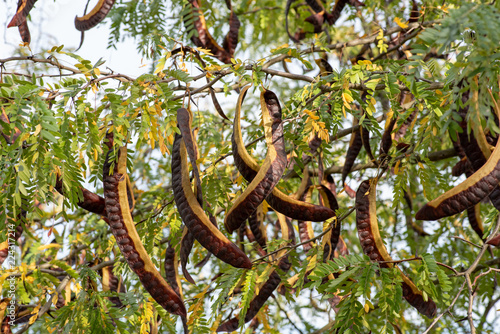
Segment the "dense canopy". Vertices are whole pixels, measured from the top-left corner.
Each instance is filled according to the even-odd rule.
[[[0,60],[0,249],[0,333],[211,333],[216,332],[275,333],[497,333],[499,328],[500,200],[500,66],[500,4],[495,1],[276,0],[91,0],[82,13],[75,8],[74,25],[60,28],[82,32],[78,49],[58,44],[35,20],[50,1],[11,0],[3,27],[18,28],[20,46]],[[119,49],[123,42],[134,43],[145,64],[140,75],[115,71],[113,62],[99,56],[81,57],[92,49],[91,29],[103,29],[110,47]],[[133,57],[122,51],[121,60]]]

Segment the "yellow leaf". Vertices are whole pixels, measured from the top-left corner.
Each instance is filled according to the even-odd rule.
[[[60,244],[56,244],[52,243],[53,244],[43,245],[38,247],[39,252],[40,251],[52,248],[61,248],[61,245]]]
[[[394,20],[397,25],[404,29],[408,28],[408,24],[401,21],[402,20],[398,17],[397,16]]]
[[[394,172],[397,176],[399,174],[399,170],[400,162],[402,161],[398,160],[396,163],[395,167],[394,168]]]
[[[368,313],[370,309],[370,305],[369,307],[368,303],[365,303],[364,308],[365,313]]]

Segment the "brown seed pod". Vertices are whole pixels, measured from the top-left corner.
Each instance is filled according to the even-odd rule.
[[[245,318],[245,323],[248,322],[254,318],[270,296],[279,285],[281,281],[280,275],[273,269],[270,274],[268,280],[260,285],[258,291],[260,292],[254,296],[249,305]],[[285,240],[294,242],[294,234],[290,219],[280,214],[278,214],[280,229],[281,227],[282,238]],[[290,269],[291,265],[286,254],[286,249],[278,253],[276,257],[277,266],[283,271],[286,272]],[[237,316],[220,325],[217,330],[217,332],[230,332],[234,331],[238,328],[239,318]]]
[[[349,254],[349,251],[345,242],[341,235],[339,238],[339,243],[338,241],[336,250],[340,256],[345,256]],[[339,256],[334,256],[337,257]]]
[[[234,12],[231,7],[231,11],[229,21],[229,30],[223,41],[223,49],[230,54],[231,57],[233,57],[238,43],[239,37],[239,31],[241,24],[238,18]]]
[[[186,316],[186,310],[181,299],[162,277],[152,262],[144,247],[136,230],[135,225],[130,212],[128,200],[126,176],[127,151],[126,147],[121,147],[118,152],[118,159],[115,163],[115,167],[112,176],[110,172],[111,163],[110,158],[111,148],[108,153],[103,168],[103,179],[105,202],[105,206],[110,224],[111,230],[121,251],[128,263],[131,269],[136,273],[144,287],[157,302],[170,313]]]
[[[102,197],[84,188],[80,188],[83,197],[83,201],[77,203],[78,206],[92,213],[93,213],[103,216],[104,221],[108,222],[107,218],[107,214],[105,206],[105,199]],[[58,173],[56,180],[55,188],[60,194],[64,196],[63,182],[62,177]],[[130,197],[128,187],[127,185],[127,197]],[[131,197],[133,198],[133,194]],[[128,181],[128,175],[127,178]]]
[[[184,226],[181,241],[180,256],[182,272],[187,281],[192,284],[196,284],[194,280],[187,270],[187,266],[189,255],[191,252],[195,239],[193,234],[189,230],[186,226]]]
[[[341,223],[338,221],[336,216],[332,220],[333,227],[328,233],[323,236],[323,248],[324,246],[323,263],[334,258],[334,250],[336,249],[339,242],[341,230]],[[339,206],[334,194],[324,185],[320,185],[318,188],[323,204],[333,210],[338,210]]]
[[[103,291],[110,291],[114,292],[125,293],[126,291],[121,277],[118,277],[113,274],[113,266],[109,266],[102,268],[102,283]],[[123,305],[119,297],[110,297],[109,299],[117,308],[121,308]]]
[[[76,29],[80,31],[86,31],[94,27],[104,19],[108,14],[115,2],[115,0],[99,0],[95,7],[87,14],[81,17],[76,16],[74,21]]]
[[[257,207],[257,209],[248,219],[248,224],[256,242],[265,250],[267,246],[267,233],[265,223],[264,224],[265,217],[262,204]]]
[[[354,164],[356,158],[361,150],[363,143],[361,134],[359,129],[352,133],[348,149],[346,155],[345,161],[342,172],[342,184],[344,185],[348,174],[350,173]],[[353,126],[359,125],[359,120],[354,117]]]
[[[223,261],[233,266],[243,268],[252,268],[251,262],[245,254],[233,243],[228,240],[214,225],[206,215],[196,198],[191,188],[191,183],[189,177],[186,148],[181,136],[176,134],[173,147],[172,156],[172,172],[173,178],[172,183],[174,194],[174,199],[180,215],[189,230],[200,244],[217,257]]]
[[[230,64],[232,55],[218,44],[209,32],[206,23],[205,18],[202,11],[201,12],[200,0],[187,0],[192,8],[193,16],[194,21],[193,22],[194,27],[198,34],[197,38],[194,34],[191,38],[191,41],[198,47],[209,49],[212,54],[218,59],[222,62],[226,64]],[[236,28],[233,28],[233,33],[230,29],[231,37],[232,40],[234,36]],[[236,20],[233,19],[233,26],[236,27]],[[187,22],[188,21],[185,17],[184,21]],[[239,31],[239,25],[238,28]]]
[[[373,261],[393,261],[387,251],[380,235],[376,213],[376,187],[377,179],[370,179],[362,182],[357,190],[355,203],[356,215],[356,223],[360,242],[364,253]],[[400,271],[403,281],[402,285],[404,298],[422,314],[430,318],[434,317],[436,313],[436,304],[430,299],[425,301],[422,294],[411,280]],[[381,267],[389,268],[393,267],[392,263],[380,263]]]
[[[360,131],[363,147],[364,147],[367,154],[371,161],[375,163],[378,167],[378,163],[376,159],[375,159],[371,149],[370,142],[370,135],[369,130],[362,126],[360,126]]]
[[[484,235],[484,229],[480,213],[480,204],[478,203],[472,208],[467,209],[467,214],[469,221],[470,224],[472,228],[476,233],[479,237],[481,239],[483,239]]]
[[[271,193],[266,199],[268,203],[274,210],[283,214],[293,219],[316,221],[323,221],[334,216],[335,213],[329,208],[303,202],[293,198],[274,188]],[[232,146],[233,156],[235,164],[238,170],[247,181],[251,182],[256,176],[261,168],[253,158],[247,151],[243,142],[240,120],[241,109],[244,98],[247,91],[251,86],[247,86],[242,89],[238,99],[235,114],[235,120],[233,125]]]
[[[500,247],[500,234],[499,234],[485,243],[492,245],[496,247]]]
[[[489,195],[497,187],[500,180],[500,146],[498,144],[488,160],[480,169],[460,184],[437,198],[428,203],[418,211],[415,217],[419,220],[435,220],[456,214],[474,206]]]
[[[268,150],[264,161],[258,172],[244,191],[235,201],[229,211],[227,212],[224,224],[227,230],[231,233],[239,227],[257,208],[266,198],[271,192],[282,176],[286,166],[286,154],[283,135],[283,125],[281,117],[281,108],[277,97],[271,90],[264,90],[261,94],[260,98],[264,131]],[[235,123],[239,121],[239,113],[235,117]],[[235,137],[233,131],[233,138]]]
[[[472,171],[472,166],[467,158],[467,157],[464,156],[460,161],[458,161],[452,169],[452,176],[453,176],[457,177]]]
[[[9,28],[11,27],[18,26],[18,27],[26,23],[29,13],[37,0],[18,0],[18,3],[16,13],[13,17],[9,23],[7,27]]]
[[[299,237],[301,243],[314,237],[314,233],[311,221],[307,221],[297,220],[298,227]],[[312,193],[315,187],[309,186],[299,199],[308,203],[312,203]],[[310,242],[302,245],[304,252],[308,252],[315,244],[314,242]]]
[[[178,267],[179,265],[177,255],[169,240],[166,251],[164,264],[165,274],[165,278],[166,280],[181,299],[183,299],[183,295],[182,288],[179,275],[178,274]]]

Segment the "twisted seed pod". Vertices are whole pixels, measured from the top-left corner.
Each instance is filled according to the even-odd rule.
[[[273,269],[270,274],[268,280],[260,285],[258,291],[260,292],[252,298],[245,316],[245,323],[248,322],[254,318],[270,296],[279,285],[281,281],[280,275]],[[289,241],[294,242],[294,238],[293,227],[290,219],[278,213],[279,222],[283,239]],[[220,325],[217,330],[217,332],[230,332],[234,331],[238,328],[239,318],[237,316]],[[286,250],[280,251],[277,256],[278,262],[277,266],[283,271],[286,272],[290,269],[291,265],[286,254]]]
[[[298,220],[298,226],[299,238],[301,243],[314,237],[314,233],[311,221],[306,221]],[[312,199],[312,192],[314,188],[311,186],[309,186],[299,199],[307,203],[311,203]],[[314,242],[310,242],[302,245],[304,252],[308,252],[315,244]]]
[[[26,24],[27,17],[29,14],[34,5],[37,0],[18,0],[18,3],[16,13],[13,17],[9,23],[7,27],[9,28],[11,27],[18,26],[18,27],[24,24]]]
[[[266,227],[264,223],[264,219],[265,217],[262,204],[257,207],[257,209],[248,219],[248,224],[256,242],[265,250],[267,246],[267,234]]]
[[[480,213],[480,204],[478,203],[472,208],[467,209],[467,214],[469,221],[470,224],[473,229],[479,237],[481,239],[483,239],[484,235],[484,229]]]
[[[464,156],[460,161],[458,161],[452,169],[452,176],[453,176],[457,177],[467,173],[468,172],[472,171],[472,166],[467,158],[467,157]]]
[[[78,206],[92,213],[99,214],[97,215],[103,216],[103,218],[107,223],[107,214],[105,204],[105,199],[102,197],[84,188],[80,188],[83,196],[83,201],[77,203]],[[64,196],[63,182],[62,178],[60,174],[58,174],[56,180],[55,188],[57,192]],[[127,197],[129,197],[128,190],[127,191]]]
[[[124,293],[126,292],[121,277],[116,277],[113,273],[113,266],[108,266],[103,268],[102,269],[102,283],[103,291],[108,291]],[[119,297],[110,297],[109,299],[117,308],[121,308],[123,305]]]
[[[86,31],[94,27],[104,19],[108,14],[115,2],[115,0],[99,0],[95,7],[87,14],[81,17],[76,16],[74,21],[76,29],[80,31]]]
[[[177,314],[182,316],[186,316],[186,310],[182,301],[172,288],[166,282],[155,267],[145,249],[136,230],[129,208],[127,189],[126,175],[127,151],[126,147],[121,147],[118,152],[118,159],[115,164],[113,175],[110,175],[110,169],[111,163],[110,158],[111,148],[108,153],[103,168],[103,178],[105,202],[105,207],[107,212],[111,230],[121,251],[128,263],[131,269],[136,273],[144,287],[157,302],[170,313]]]
[[[268,203],[274,210],[283,214],[293,219],[316,221],[323,221],[334,216],[334,212],[328,208],[300,201],[289,196],[274,188],[271,193],[266,199]],[[251,86],[247,86],[242,89],[238,99],[235,114],[235,120],[233,124],[232,147],[234,161],[238,170],[247,181],[251,182],[256,176],[261,168],[257,163],[250,155],[246,149],[242,137],[240,119],[241,109],[244,98],[247,91]]]
[[[361,150],[363,143],[361,134],[359,129],[352,133],[348,149],[346,155],[345,161],[342,172],[342,184],[344,185],[348,174],[350,173],[354,164],[356,158]],[[359,120],[354,117],[353,126],[359,125]]]
[[[333,259],[335,256],[334,252],[339,242],[341,229],[341,223],[338,221],[336,215],[331,223],[333,227],[329,232],[323,236],[323,241],[322,241],[324,249],[323,262]],[[318,188],[323,204],[333,210],[338,210],[339,206],[334,194],[324,185],[320,185]]]
[[[261,94],[260,98],[264,131],[268,150],[264,161],[258,172],[245,190],[235,201],[233,205],[227,213],[224,224],[227,230],[231,233],[239,227],[257,208],[266,198],[271,192],[282,176],[286,166],[286,154],[284,145],[283,130],[283,125],[281,117],[281,108],[276,95],[269,90],[265,90]],[[235,116],[235,123],[239,121],[239,112]],[[235,135],[233,131],[233,140]],[[242,93],[246,92],[245,88]]]
[[[191,41],[198,47],[209,49],[212,54],[218,59],[224,63],[227,64],[231,63],[231,54],[219,45],[211,35],[208,30],[203,12],[201,11],[200,0],[187,0],[192,8],[193,18],[194,19],[193,24],[198,34],[197,38],[194,34],[191,38]],[[187,22],[188,21],[185,17],[184,21]],[[235,34],[233,32],[231,35]],[[236,23],[233,23],[234,26]]]
[[[231,57],[233,57],[238,43],[239,36],[239,31],[241,23],[231,7],[230,9],[231,11],[229,21],[229,30],[223,41],[223,49],[228,52]]]
[[[339,238],[339,243],[338,241],[336,250],[340,256],[345,256],[349,254],[349,252],[346,244],[341,235]],[[337,255],[336,257],[338,257]]]
[[[200,244],[217,257],[223,261],[233,266],[243,268],[251,268],[252,264],[246,255],[233,243],[228,240],[213,224],[206,215],[196,198],[191,188],[191,184],[189,177],[186,148],[181,136],[176,134],[173,147],[172,156],[172,172],[173,178],[172,183],[174,194],[174,199],[180,215],[189,230]]]
[[[487,196],[491,194],[492,203],[496,206],[500,203],[500,190],[498,187],[500,180],[500,146],[498,143],[485,164],[463,182],[427,204],[418,211],[415,217],[420,220],[435,220],[456,214],[474,206]],[[476,162],[466,155],[475,169],[476,167]],[[464,138],[460,137],[460,144],[463,145],[462,139],[467,140],[464,135]],[[468,146],[463,146],[464,150],[467,154]],[[496,106],[497,112],[500,113],[500,108]],[[482,154],[474,154],[480,157]]]
[[[370,179],[362,182],[357,190],[355,203],[356,215],[356,223],[360,242],[364,253],[373,261],[393,261],[387,251],[380,236],[376,213],[376,187],[377,179]],[[411,280],[400,271],[403,280],[402,284],[403,296],[418,312],[430,318],[434,317],[436,313],[436,304],[430,299],[425,301],[422,294]],[[381,267],[389,268],[393,267],[392,263],[380,263]]]

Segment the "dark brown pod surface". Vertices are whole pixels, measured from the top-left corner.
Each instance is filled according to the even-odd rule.
[[[271,207],[276,211],[281,213],[293,219],[318,222],[326,220],[334,216],[335,212],[328,208],[304,202],[287,195],[275,188],[271,192],[267,197],[266,200]],[[247,151],[243,142],[240,121],[241,108],[246,92],[251,86],[247,86],[242,89],[238,99],[235,115],[235,121],[233,125],[232,146],[233,156],[235,164],[238,170],[247,181],[251,182],[256,176],[261,168],[253,158]]]
[[[281,117],[281,108],[277,96],[269,90],[265,90],[261,94],[260,98],[265,137],[268,151],[265,159],[257,174],[248,186],[236,200],[226,215],[225,222],[226,229],[231,233],[237,229],[250,216],[272,191],[281,178],[286,167],[286,154],[283,135],[283,125]]]
[[[18,0],[18,3],[16,13],[8,25],[8,28],[16,26],[20,26],[27,23],[26,22],[29,13],[37,0]]]
[[[126,146],[119,149],[118,161],[116,161],[113,175],[110,175],[110,170],[111,162],[109,158],[111,151],[107,155],[103,168],[103,179],[106,210],[108,214],[111,230],[122,253],[130,267],[137,275],[145,288],[158,303],[169,312],[177,315],[186,316],[186,310],[181,299],[162,277],[152,262],[144,247],[136,230],[129,208],[126,179],[126,169],[127,155]]]
[[[358,232],[358,236],[364,253],[373,261],[392,261],[391,257],[387,252],[380,235],[376,213],[376,179],[362,181],[357,191],[355,204],[356,214],[356,223]],[[437,309],[436,305],[430,298],[425,302],[422,294],[409,278],[400,271],[403,279],[402,285],[404,298],[422,314],[430,318],[434,317]],[[380,263],[381,267],[389,268],[393,266],[392,263]]]
[[[77,30],[81,31],[85,31],[90,29],[94,27],[104,19],[108,14],[115,2],[115,0],[99,0],[95,7],[91,11],[91,12],[81,17],[75,17],[75,26]]]
[[[176,134],[173,147],[172,156],[172,170],[173,178],[172,183],[174,194],[174,199],[180,215],[183,221],[189,230],[200,244],[217,257],[223,261],[235,267],[244,268],[252,268],[251,262],[248,258],[235,244],[230,241],[214,226],[205,213],[198,202],[191,188],[191,183],[189,177],[186,148],[181,136]]]
[[[342,184],[345,184],[345,179],[346,181],[347,176],[351,171],[355,161],[358,155],[361,150],[363,143],[361,134],[359,129],[352,133],[348,149],[346,155],[345,162],[342,171]],[[357,125],[359,121],[355,117],[354,119],[353,126]]]

